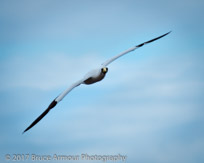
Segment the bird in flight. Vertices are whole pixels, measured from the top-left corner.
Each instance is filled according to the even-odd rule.
[[[82,79],[78,81],[73,84],[58,96],[54,99],[45,111],[34,121],[25,129],[23,133],[24,133],[30,129],[40,121],[45,115],[61,101],[66,95],[76,87],[80,85],[80,84],[84,84],[88,85],[101,81],[105,76],[108,71],[108,67],[107,66],[114,61],[120,57],[128,53],[133,51],[138,48],[142,47],[142,46],[152,42],[161,38],[169,34],[171,31],[169,32],[164,34],[160,36],[145,42],[135,46],[117,55],[101,64],[101,65],[98,69],[94,69],[94,70],[88,72]]]

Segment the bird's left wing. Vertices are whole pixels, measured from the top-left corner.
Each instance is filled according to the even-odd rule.
[[[106,66],[115,60],[124,55],[132,51],[133,51],[138,48],[141,47],[146,44],[150,43],[163,37],[170,33],[172,31],[169,32],[164,34],[151,40],[145,42],[135,46],[117,55],[103,63],[102,66],[106,67]]]
[[[60,102],[71,90],[83,83],[84,79],[82,80],[81,80],[73,84],[58,96],[54,99],[48,107],[36,120],[31,123],[31,125],[26,128],[23,133],[24,133],[30,129],[40,121],[50,110],[56,106],[56,104]]]

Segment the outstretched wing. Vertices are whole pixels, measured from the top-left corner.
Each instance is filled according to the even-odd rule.
[[[146,44],[150,43],[163,37],[170,33],[172,31],[169,32],[164,34],[151,40],[145,42],[135,46],[117,55],[103,63],[102,66],[106,67],[108,65],[115,60],[124,55],[132,51],[133,51],[138,48],[141,47]]]
[[[55,98],[48,107],[36,120],[31,123],[31,125],[26,128],[23,133],[24,133],[30,129],[40,121],[49,111],[57,105],[57,103],[59,103],[71,90],[83,83],[84,80],[81,80],[77,82],[72,85],[58,96],[58,97]]]

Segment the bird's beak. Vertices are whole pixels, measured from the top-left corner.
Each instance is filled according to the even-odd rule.
[[[107,73],[108,69],[107,67],[103,67],[102,70],[102,71],[104,74]]]

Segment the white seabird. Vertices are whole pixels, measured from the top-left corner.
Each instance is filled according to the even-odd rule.
[[[115,60],[124,55],[135,50],[136,49],[143,46],[144,45],[150,43],[163,37],[170,33],[171,31],[169,32],[164,34],[151,40],[145,42],[135,46],[117,55],[103,63],[99,68],[91,71],[86,74],[82,79],[78,81],[73,84],[58,96],[54,99],[48,107],[35,121],[31,123],[31,125],[26,128],[23,133],[24,133],[30,129],[40,121],[49,111],[53,108],[73,89],[81,84],[85,84],[87,85],[95,83],[102,80],[105,76],[108,71],[108,67],[107,66]]]

